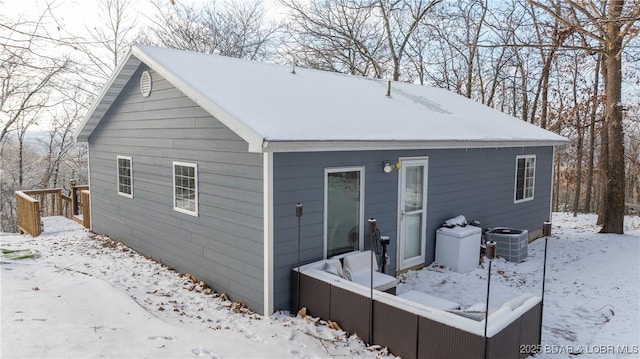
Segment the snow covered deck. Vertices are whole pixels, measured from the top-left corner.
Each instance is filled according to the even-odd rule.
[[[39,236],[43,230],[43,218],[51,216],[63,216],[73,220],[81,224],[86,228],[90,228],[90,194],[88,185],[76,185],[73,179],[67,196],[61,188],[15,191],[16,203],[16,207],[18,226],[21,233],[27,233],[34,237]]]

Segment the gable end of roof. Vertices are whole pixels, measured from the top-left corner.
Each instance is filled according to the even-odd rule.
[[[236,119],[210,99],[181,78],[166,68],[150,55],[146,53],[143,46],[133,45],[125,59],[115,71],[96,99],[76,133],[76,142],[88,142],[90,136],[105,114],[141,64],[144,63],[184,94],[233,131],[246,141],[250,152],[262,152],[264,139],[247,125]]]
[[[141,64],[142,61],[131,55],[131,50],[124,61],[123,60],[105,85],[92,105],[76,132],[75,137],[77,142],[87,142],[92,132],[97,126],[102,118],[111,106],[129,80]]]

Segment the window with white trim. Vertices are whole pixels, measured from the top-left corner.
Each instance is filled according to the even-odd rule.
[[[197,168],[197,164],[193,163],[177,162],[173,162],[173,177],[174,197],[173,195],[174,210],[183,213],[195,216],[198,216],[198,189]]]
[[[125,156],[117,156],[117,185],[118,194],[126,197],[133,198],[132,158]]]
[[[515,203],[531,200],[534,198],[535,172],[535,165],[536,159],[535,155],[524,155],[516,157],[515,191],[514,198]]]
[[[344,168],[331,168],[325,169],[325,175],[324,240],[325,254],[326,258],[356,250],[360,250],[363,246],[364,205],[364,167],[348,167]]]

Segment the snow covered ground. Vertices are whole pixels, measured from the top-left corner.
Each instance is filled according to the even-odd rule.
[[[39,237],[0,234],[0,244],[3,249],[35,249],[41,254],[37,259],[1,259],[1,357],[137,357],[225,358],[250,357],[383,357],[388,355],[383,348],[366,346],[358,338],[330,328],[314,318],[291,317],[286,313],[277,314],[268,319],[251,313],[242,307],[207,289],[187,275],[177,273],[156,262],[135,253],[122,244],[100,236],[92,236],[75,223],[62,218],[45,218],[45,232]],[[553,218],[553,231],[548,243],[548,257],[541,353],[537,358],[574,358],[579,351],[579,358],[638,357],[640,351],[640,217],[626,217],[626,235],[599,235],[593,214],[575,217],[559,212]],[[488,266],[463,275],[435,265],[401,275],[398,293],[414,289],[456,301],[466,306],[485,301]],[[511,263],[501,259],[494,260],[492,266],[490,306],[495,307],[523,292],[541,295],[544,239],[529,244],[529,257],[521,263]]]
[[[625,357],[625,353],[634,358],[640,357],[640,217],[628,215],[625,219],[625,235],[597,234],[596,215],[580,215],[576,218],[566,213],[554,213],[552,234],[548,241],[547,265],[544,304],[541,353],[535,358],[575,357],[576,353],[581,358]],[[458,302],[465,307],[486,301],[488,263],[485,258],[485,265],[469,273],[461,274],[440,268],[435,264],[422,270],[402,275],[398,292],[415,289]],[[494,308],[524,292],[530,292],[541,296],[542,288],[544,249],[544,237],[529,244],[527,260],[515,264],[502,259],[495,259],[492,264],[492,269],[489,307]]]

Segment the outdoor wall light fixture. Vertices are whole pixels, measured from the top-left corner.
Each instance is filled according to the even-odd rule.
[[[383,161],[383,171],[386,173],[391,173],[393,171],[393,167],[390,162],[386,161]]]

